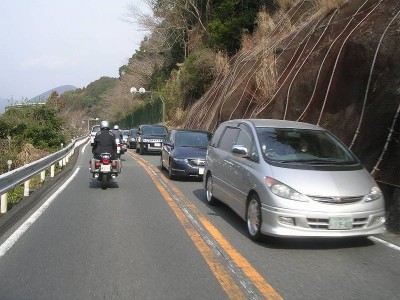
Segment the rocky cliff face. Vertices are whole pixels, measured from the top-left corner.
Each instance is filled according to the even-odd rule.
[[[225,75],[221,74],[212,87],[191,109],[185,127],[213,130],[223,121],[235,118],[271,118],[301,121],[320,125],[338,136],[360,159],[377,181],[395,188],[400,186],[400,2],[391,0],[351,0],[343,3],[336,8],[317,12],[308,1],[302,1],[288,11],[285,17],[275,20],[275,28],[269,33],[258,38],[259,42],[251,51],[241,51],[231,60],[229,72]]]

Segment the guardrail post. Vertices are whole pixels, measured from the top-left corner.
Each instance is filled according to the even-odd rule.
[[[55,165],[52,165],[50,169],[50,177],[53,178],[55,173]]]
[[[44,169],[41,173],[40,177],[40,181],[43,182],[45,181],[45,171]]]
[[[28,180],[24,182],[24,196],[29,196],[29,190],[30,180]]]
[[[7,199],[8,194],[6,193],[1,195],[1,204],[0,213],[5,214],[7,211]]]

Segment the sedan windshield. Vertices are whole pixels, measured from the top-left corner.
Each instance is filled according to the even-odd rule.
[[[315,165],[347,165],[358,164],[358,161],[352,153],[336,138],[327,131],[319,130],[300,129],[290,128],[280,128],[258,127],[256,130],[261,147],[264,159],[281,163],[297,163]]]
[[[182,132],[177,132],[175,138],[175,146],[180,147],[190,147],[203,148],[207,148],[209,141],[211,137],[209,134],[201,132],[181,131]]]

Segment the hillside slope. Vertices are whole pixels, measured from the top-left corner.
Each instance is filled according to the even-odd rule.
[[[302,121],[317,124],[331,131],[349,146],[378,181],[400,187],[400,120],[399,116],[400,104],[400,50],[399,46],[400,34],[400,2],[390,0],[353,0],[345,2],[335,9],[315,11],[308,1],[301,1],[293,7],[280,19],[274,20],[275,27],[270,31],[254,37],[257,43],[251,50],[242,49],[229,63],[229,72],[220,75],[211,88],[190,110],[185,127],[214,130],[218,124],[228,119],[241,118],[270,118]]]
[[[77,88],[77,87],[70,85],[62,85],[64,86],[60,86],[47,91],[27,101],[30,102],[46,102],[52,93],[53,92],[57,92],[57,93],[59,96],[63,94],[64,92],[76,90]]]

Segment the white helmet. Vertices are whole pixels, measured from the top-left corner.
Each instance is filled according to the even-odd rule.
[[[105,129],[109,129],[110,127],[109,122],[105,120],[101,121],[100,125],[100,129],[102,130]]]
[[[119,130],[119,126],[118,125],[114,125],[114,129],[117,130]]]

